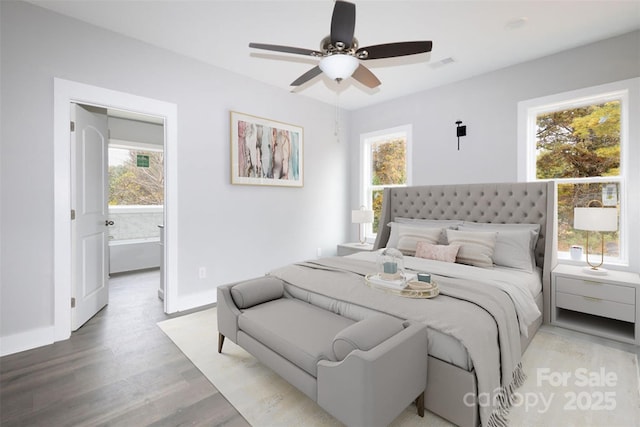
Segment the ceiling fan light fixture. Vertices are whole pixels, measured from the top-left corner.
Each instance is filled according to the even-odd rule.
[[[351,76],[358,67],[359,63],[358,59],[353,56],[346,54],[336,54],[325,57],[321,60],[319,64],[320,69],[331,79],[340,81]]]

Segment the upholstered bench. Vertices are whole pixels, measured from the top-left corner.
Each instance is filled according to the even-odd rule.
[[[415,399],[419,415],[424,417],[424,391],[426,386],[427,360],[424,353],[427,343],[427,328],[423,324],[402,320],[383,314],[375,314],[357,321],[292,297],[285,292],[283,282],[277,278],[266,277],[219,287],[217,312],[219,333],[218,352],[222,352],[225,336],[233,341],[315,401],[328,412],[348,426],[385,426],[395,419]]]

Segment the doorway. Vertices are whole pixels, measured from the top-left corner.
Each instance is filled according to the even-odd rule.
[[[177,257],[178,238],[177,229],[177,105],[175,104],[62,79],[54,78],[54,272],[54,313],[53,342],[68,339],[71,333],[71,247],[71,222],[70,209],[71,203],[70,120],[70,107],[71,102],[89,105],[97,105],[112,109],[127,111],[135,111],[145,115],[162,117],[164,121],[165,143],[165,198],[164,219],[165,233],[163,282],[165,287],[164,311],[169,314],[178,310]]]
[[[76,103],[72,103],[71,165],[72,225],[72,331],[76,330],[110,302],[111,275],[156,268],[162,271],[161,233],[164,229],[164,118]],[[162,300],[164,296],[163,283],[159,276],[154,291]]]

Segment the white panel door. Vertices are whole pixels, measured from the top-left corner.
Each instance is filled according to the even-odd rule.
[[[106,110],[71,103],[71,115],[74,126],[71,134],[72,176],[71,184],[72,208],[75,212],[75,219],[72,219],[72,311],[72,331],[78,329],[108,303],[108,180],[107,176],[108,150],[108,131]]]

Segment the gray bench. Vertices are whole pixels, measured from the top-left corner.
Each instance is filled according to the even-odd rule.
[[[376,314],[359,321],[353,320],[289,296],[284,290],[284,284],[277,278],[265,277],[219,287],[217,312],[219,333],[218,352],[222,352],[225,337],[229,338],[312,399],[337,419],[349,426],[385,426],[395,419],[411,402],[415,401],[419,415],[424,416],[424,395],[427,371],[427,328],[423,324],[402,320],[383,314]]]

